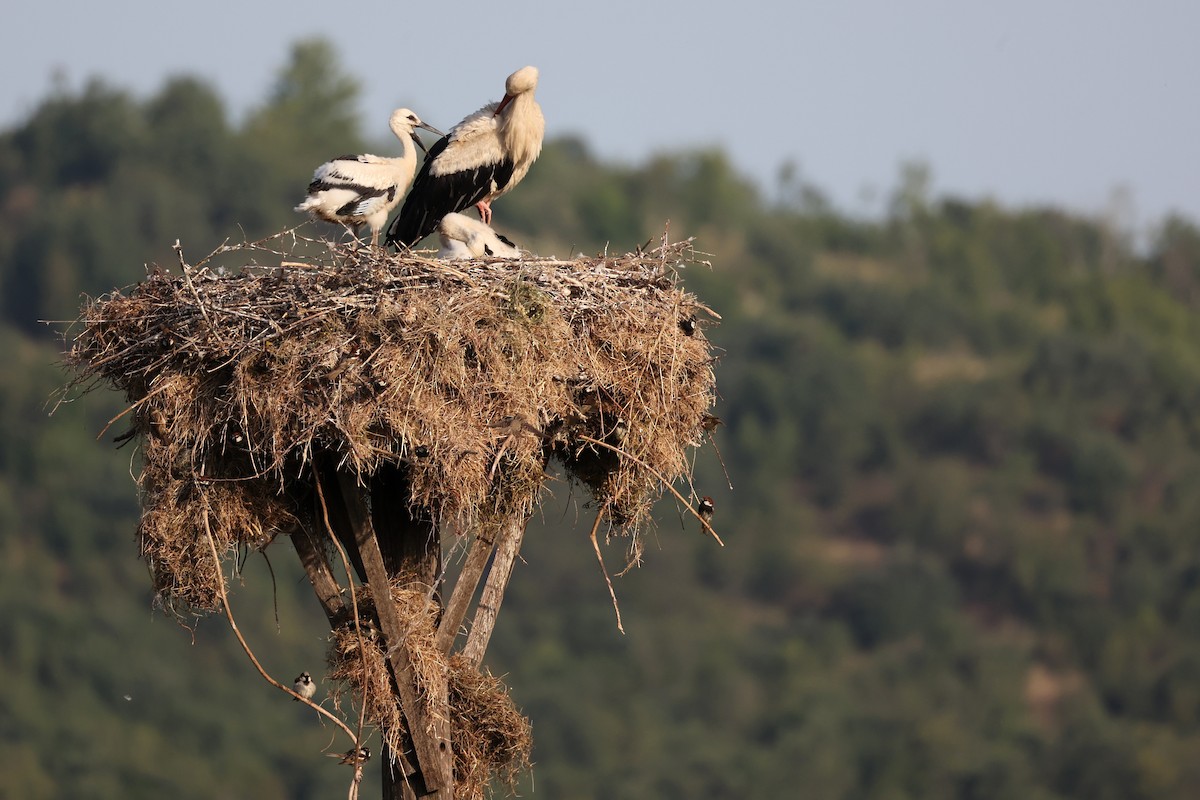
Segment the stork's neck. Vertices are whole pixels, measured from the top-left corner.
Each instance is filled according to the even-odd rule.
[[[393,129],[393,132],[399,140],[401,145],[401,154],[398,159],[406,163],[411,163],[415,166],[417,159],[417,155],[415,145],[412,138],[412,133],[407,131]]]
[[[402,151],[402,157],[405,162],[411,162],[415,165],[417,158],[417,153],[415,145],[411,135],[406,135],[401,137]]]
[[[544,119],[540,108],[530,91],[516,96],[509,105],[503,120],[500,133],[506,149],[517,163],[534,161],[540,153],[544,131]]]

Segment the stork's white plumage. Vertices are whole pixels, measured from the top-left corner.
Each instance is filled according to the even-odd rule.
[[[389,125],[401,143],[402,155],[393,159],[370,154],[341,156],[323,164],[314,171],[312,182],[308,185],[308,197],[293,210],[306,212],[317,218],[346,226],[356,234],[363,225],[370,226],[372,247],[378,245],[379,234],[392,210],[400,203],[413,180],[417,159],[414,143],[424,151],[425,147],[415,132],[418,127],[442,135],[440,131],[423,122],[409,109],[401,108],[392,113]]]
[[[542,110],[534,98],[539,74],[535,67],[527,66],[508,76],[504,98],[497,103],[491,103],[465,118],[431,148],[397,217],[389,229],[387,241],[398,246],[412,246],[433,231],[445,215],[476,205],[485,224],[491,221],[490,203],[510,190],[523,179],[541,151],[545,126]]]
[[[509,258],[520,258],[520,251],[511,241],[496,232],[489,226],[483,222],[455,212],[446,214],[437,226],[441,247],[437,253],[438,258],[452,260],[488,257]]]

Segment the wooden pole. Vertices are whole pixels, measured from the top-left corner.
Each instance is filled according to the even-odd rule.
[[[497,538],[495,555],[462,654],[476,667],[480,664],[489,642],[508,581],[528,523],[528,518],[521,515],[514,515],[505,520]]]
[[[374,598],[382,635],[400,702],[413,742],[419,776],[418,796],[424,793],[440,800],[453,800],[453,754],[450,738],[448,706],[448,684],[444,681],[438,686],[425,688],[430,708],[427,713],[423,698],[418,695],[414,673],[405,645],[405,625],[390,595],[390,576],[386,567],[369,511],[360,488],[352,476],[339,471],[337,477],[355,540]]]
[[[330,623],[331,628],[335,628],[346,616],[346,607],[341,597],[341,589],[334,577],[324,551],[313,538],[313,534],[309,531],[301,529],[293,532],[290,538],[312,586],[315,594]]]
[[[437,633],[437,646],[447,655],[451,650],[494,548],[498,528],[491,525],[480,526],[471,545],[439,625]]]
[[[442,564],[440,532],[427,516],[412,514],[408,506],[410,487],[402,469],[391,465],[384,465],[371,476],[368,485],[371,501],[371,513],[374,529],[386,534],[377,538],[386,568],[390,576],[402,574],[430,587],[432,601],[440,602],[437,586]],[[402,753],[393,753],[384,742],[382,756],[383,800],[414,800],[428,792],[421,772],[411,769]],[[426,696],[442,719],[448,719],[448,686],[438,685],[434,697]],[[408,753],[416,750],[414,744],[409,738],[403,746]],[[444,769],[452,770],[452,757]]]

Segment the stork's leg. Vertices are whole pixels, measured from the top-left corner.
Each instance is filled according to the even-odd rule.
[[[372,249],[378,249],[380,232],[378,229],[372,229],[371,236],[371,245]]]
[[[492,214],[489,201],[485,199],[480,201],[476,205],[481,219],[485,224],[490,225]]]

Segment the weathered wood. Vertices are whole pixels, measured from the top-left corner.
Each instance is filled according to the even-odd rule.
[[[322,548],[314,541],[310,532],[302,529],[294,532],[290,538],[312,586],[317,599],[329,620],[332,629],[346,616],[346,607],[341,597],[341,589],[334,577],[327,558]]]
[[[328,454],[317,452],[314,461],[314,479],[320,482],[325,497],[334,499],[317,508],[316,512],[326,524],[328,532],[339,541],[359,581],[365,583],[367,579],[355,538],[354,530],[349,517],[346,502],[335,502],[340,493],[340,485],[337,480],[338,469],[335,459]]]
[[[434,589],[434,600],[438,601],[436,586],[441,574],[441,542],[438,531],[430,518],[421,514],[414,516],[407,504],[411,489],[403,468],[393,465],[385,464],[369,477],[368,487],[371,503],[371,512],[375,530],[384,533],[377,540],[390,576],[403,573]]]
[[[440,533],[428,516],[412,513],[407,502],[411,493],[404,469],[393,465],[382,465],[368,480],[373,528],[383,534],[376,537],[389,577],[401,574],[430,586],[433,602],[441,602],[435,587],[442,570]],[[422,773],[413,769],[400,753],[391,752],[385,743],[383,750],[383,800],[413,800],[428,793]],[[448,719],[448,692],[439,686],[425,696],[427,706],[435,717]],[[413,752],[412,738],[406,737],[402,748],[407,752]],[[393,759],[398,761],[397,768],[390,765]]]
[[[513,516],[503,522],[496,543],[496,552],[462,654],[476,667],[480,664],[489,642],[499,610],[529,519],[523,516]]]
[[[412,778],[417,775],[401,754],[395,753],[385,742],[381,744],[382,794],[382,800],[416,800],[419,796],[415,782]],[[393,764],[399,765],[402,769],[396,769]]]
[[[358,485],[350,475],[339,471],[338,480],[363,565],[375,599],[375,606],[388,659],[412,740],[419,772],[428,795],[445,800],[453,800],[452,760],[448,714],[427,714],[418,693],[414,674],[405,645],[405,626],[390,595],[390,581],[372,522]],[[448,687],[427,687],[437,709],[438,694],[445,698]]]
[[[498,531],[496,527],[488,525],[480,528],[470,548],[438,627],[436,644],[444,652],[449,653],[455,641],[493,550]]]

